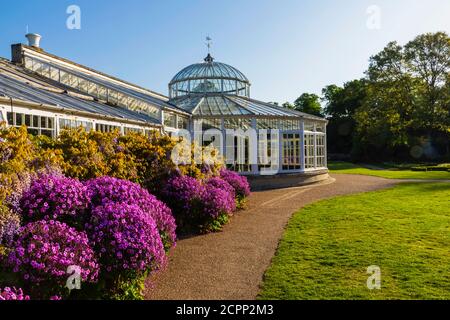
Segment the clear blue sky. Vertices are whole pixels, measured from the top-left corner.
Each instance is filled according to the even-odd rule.
[[[42,46],[45,50],[149,88],[167,95],[167,84],[175,73],[189,64],[200,61],[206,54],[204,37],[209,34],[213,39],[212,53],[217,60],[233,65],[245,73],[252,83],[252,97],[260,100],[281,102],[292,101],[303,92],[311,92],[319,94],[323,86],[334,83],[340,85],[346,81],[361,77],[367,66],[368,58],[382,49],[387,42],[394,40],[404,43],[421,33],[440,31],[450,32],[450,0],[348,0],[344,1],[318,0],[314,1],[290,0],[129,0],[125,1],[101,0],[57,0],[35,1],[9,1],[2,4],[0,20],[0,56],[10,58],[10,43],[26,42],[24,36],[27,24],[30,31],[43,35]],[[67,30],[66,25],[66,8],[72,4],[78,5],[82,11],[81,30]],[[365,10],[373,4],[380,8],[380,29],[369,29],[366,24],[369,17]]]

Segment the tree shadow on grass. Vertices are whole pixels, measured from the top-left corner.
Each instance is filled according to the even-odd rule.
[[[415,186],[420,185],[420,187],[417,191],[422,193],[423,192],[430,192],[434,193],[435,192],[450,191],[450,183],[448,182],[441,182],[437,181],[432,183],[428,182],[424,182],[404,183],[404,185],[409,186]],[[442,200],[445,201],[445,199]],[[449,201],[449,199],[446,200]]]

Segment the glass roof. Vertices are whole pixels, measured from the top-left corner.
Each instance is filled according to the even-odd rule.
[[[169,84],[169,94],[170,98],[174,98],[183,96],[196,94],[215,93],[232,94],[240,96],[249,96],[250,88],[250,83],[243,73],[231,66],[223,63],[217,62],[208,54],[203,63],[199,63],[188,66],[179,72],[172,80]]]
[[[187,111],[196,116],[237,116],[248,115],[274,117],[301,117],[319,120],[325,120],[321,118],[297,111],[288,109],[271,104],[240,96],[219,94],[210,94],[206,95],[185,96],[173,99],[170,102]]]
[[[248,83],[249,81],[244,74],[235,68],[227,64],[218,62],[214,62],[214,60],[209,54],[204,60],[205,62],[201,63],[193,64],[185,68],[175,75],[170,84],[181,81],[189,80],[202,79],[232,79]]]
[[[53,106],[63,108],[69,112],[70,110],[86,112],[118,119],[122,119],[143,122],[141,123],[149,125],[156,124],[160,124],[160,121],[146,114],[122,108],[114,107],[89,99],[74,96],[64,90],[49,84],[27,74],[15,66],[5,63],[0,63],[0,96],[6,96],[15,99]]]

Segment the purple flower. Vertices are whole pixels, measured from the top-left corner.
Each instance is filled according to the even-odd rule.
[[[43,293],[46,287],[50,291],[57,287],[60,291],[65,286],[68,275],[66,273],[69,266],[78,266],[81,272],[80,274],[83,282],[96,282],[98,277],[99,267],[85,232],[80,232],[61,222],[52,220],[48,221],[43,220],[36,222],[32,222],[21,228],[17,238],[13,243],[12,249],[7,258],[7,263],[15,273],[21,274],[24,280],[40,287]]]
[[[163,191],[163,195],[166,201],[172,209],[177,219],[177,223],[184,229],[198,228],[205,229],[204,227],[213,220],[218,218],[222,214],[230,215],[236,209],[235,194],[234,189],[226,182],[219,178],[210,178],[203,185],[201,181],[188,176],[176,176],[169,180]]]
[[[77,216],[84,214],[89,205],[89,199],[87,193],[87,188],[78,180],[58,175],[49,175],[45,174],[39,176],[31,182],[30,187],[24,192],[20,202],[20,211],[25,221],[35,221],[43,219],[47,220],[78,221]]]
[[[242,176],[241,177],[238,173],[228,170],[224,169],[220,171],[220,177],[231,185],[234,189],[237,197],[242,199],[250,195],[250,186],[248,182],[246,177]]]
[[[205,184],[205,188],[204,192],[202,196],[202,202],[204,206],[205,214],[216,217],[222,213],[229,214],[236,210],[235,192],[232,186],[222,179],[217,177],[214,177],[207,180]]]
[[[89,197],[91,198],[92,207],[111,202],[120,203],[131,205],[138,205],[142,211],[152,217],[156,224],[164,244],[165,250],[176,244],[176,227],[175,220],[169,207],[152,195],[138,184],[125,180],[109,177],[102,177],[87,181],[85,184],[87,188]]]
[[[205,216],[209,216],[213,218],[217,218],[221,214],[229,214],[233,211],[232,208],[232,203],[234,203],[234,198],[232,198],[232,202],[230,202],[230,194],[224,190],[214,187],[210,186],[206,188],[205,187],[205,191],[202,195],[201,199],[203,207],[203,213]]]
[[[199,180],[192,177],[186,176],[177,176],[170,179],[167,183],[163,192],[164,197],[172,210],[178,214],[183,213],[187,215],[191,214],[192,215],[197,208],[202,196],[204,192],[204,187]]]
[[[23,291],[19,288],[20,289],[6,287],[3,289],[0,288],[0,301],[9,300],[30,300],[30,298],[28,295],[24,295]]]
[[[90,220],[86,225],[86,229],[92,245],[98,254],[101,266],[107,270],[113,271],[121,273],[130,270],[139,271],[156,270],[166,262],[166,258],[164,248],[156,224],[151,216],[147,214],[137,205],[132,205],[121,203],[108,202],[96,207],[92,211],[92,215]]]

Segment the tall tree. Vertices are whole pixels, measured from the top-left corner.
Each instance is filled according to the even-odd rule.
[[[448,96],[448,76],[450,72],[450,38],[444,33],[420,35],[403,47],[394,42],[389,43],[381,52],[371,58],[367,74],[368,83],[367,90],[367,97],[362,105],[355,114],[360,152],[368,156],[379,156],[384,154],[390,157],[408,154],[411,147],[427,138],[429,144],[438,143],[434,138],[438,136],[447,135],[446,147],[448,151],[448,130],[450,123]],[[430,156],[436,156],[430,152]]]
[[[328,149],[330,153],[341,154],[349,154],[353,146],[353,138],[355,125],[354,114],[357,109],[362,106],[363,102],[366,97],[366,81],[363,79],[359,80],[355,80],[345,83],[342,88],[333,84],[326,87],[322,90],[322,101],[326,103],[324,110],[329,120],[328,129]]]
[[[294,105],[289,102],[286,102],[281,105],[285,108],[291,109],[294,109]]]
[[[345,83],[343,87],[340,87],[333,84],[325,87],[322,91],[322,99],[326,104],[324,110],[325,114],[333,118],[345,118],[352,117],[355,112],[362,104],[366,96],[367,82],[364,78],[359,80],[355,80]]]
[[[420,35],[406,45],[404,49],[405,56],[408,66],[408,70],[411,76],[418,80],[418,89],[419,98],[414,109],[417,113],[415,125],[429,130],[434,129],[441,131],[446,131],[450,125],[449,108],[449,104],[445,100],[448,93],[448,89],[447,85],[450,72],[450,37],[446,34],[441,32]]]
[[[294,109],[303,112],[318,116],[322,116],[322,110],[320,102],[320,97],[315,94],[303,93],[301,96],[294,101]]]

